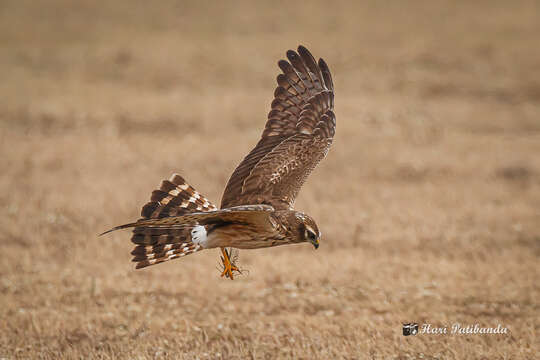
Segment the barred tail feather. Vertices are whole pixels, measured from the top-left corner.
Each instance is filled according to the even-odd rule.
[[[136,268],[138,269],[188,255],[203,249],[200,245],[192,242],[191,230],[194,224],[187,224],[183,227],[175,229],[162,229],[149,227],[145,225],[139,226],[135,224],[131,241],[136,245],[132,253],[133,257],[132,261],[137,263]],[[181,216],[194,212],[214,211],[218,208],[199,193],[178,174],[173,174],[169,180],[162,181],[159,189],[153,191],[149,202],[143,206],[141,213],[142,218],[139,222],[147,220]]]
[[[137,269],[185,256],[203,249],[199,242],[194,242],[191,231],[197,224],[193,221],[182,224],[176,224],[174,228],[155,228],[151,223],[172,217],[177,218],[194,212],[198,213],[217,210],[216,206],[199,193],[178,174],[173,174],[170,179],[162,181],[159,189],[152,192],[150,201],[143,206],[141,213],[142,218],[136,222],[118,226],[101,234],[102,235],[120,229],[133,228],[133,234],[131,240],[136,246],[132,252],[133,257],[132,261],[137,262]]]
[[[141,226],[136,226],[133,230],[133,234],[131,240],[135,245],[158,245],[178,243],[187,242],[191,241],[190,232],[192,225],[186,223],[186,227],[175,229],[164,229],[149,227],[145,225]]]
[[[137,262],[136,269],[138,269],[188,255],[203,249],[200,245],[192,243],[179,243],[175,244],[169,244],[158,246],[144,246],[142,245],[136,246],[132,253],[133,257],[132,261]]]
[[[173,174],[169,180],[162,181],[159,189],[153,191],[150,201],[142,207],[141,216],[145,219],[152,219],[175,216],[179,216],[195,211],[200,212],[216,210],[218,208],[192,187],[178,174]]]

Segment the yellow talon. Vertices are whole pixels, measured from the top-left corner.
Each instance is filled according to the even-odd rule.
[[[231,263],[230,257],[228,252],[225,248],[221,248],[223,256],[221,258],[223,265],[224,269],[221,274],[221,277],[225,276],[230,279],[234,281],[234,277],[233,275],[234,271],[241,273],[240,269],[235,265],[236,264]]]

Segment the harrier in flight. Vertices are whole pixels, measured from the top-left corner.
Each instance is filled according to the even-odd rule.
[[[141,218],[136,222],[118,226],[104,233],[125,228],[133,228],[132,242],[136,245],[132,253],[137,269],[185,256],[204,249],[221,248],[224,269],[221,275],[232,279],[235,271],[240,271],[231,258],[232,249],[251,249],[306,242],[318,248],[321,234],[315,221],[308,215],[293,209],[296,196],[309,174],[328,152],[335,134],[334,89],[328,65],[321,59],[317,62],[305,47],[299,46],[297,52],[290,50],[286,53],[288,60],[280,60],[278,64],[283,73],[278,75],[276,88],[267,121],[260,140],[235,170],[229,180],[223,195],[220,209],[213,204],[177,174],[162,182],[159,189],[152,192],[151,199],[142,209]]]

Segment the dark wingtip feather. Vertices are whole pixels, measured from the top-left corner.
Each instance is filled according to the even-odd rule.
[[[278,66],[285,74],[287,71],[290,67],[290,63],[287,61],[282,59],[278,61]]]
[[[328,66],[325,61],[321,58],[320,58],[318,62],[318,64],[322,72],[324,79],[325,83],[329,90],[333,90],[334,89],[333,84],[332,77]]]
[[[298,52],[306,65],[312,74],[316,76],[318,80],[322,83],[324,81],[323,79],[322,72],[315,59],[311,53],[308,49],[301,45],[298,48]]]
[[[312,64],[316,66],[316,62],[313,56],[310,51],[306,48],[304,46],[300,45],[298,48],[298,52],[308,67],[313,71],[313,69],[311,69],[312,65],[311,67]]]
[[[301,45],[298,48],[298,52],[301,57],[305,60],[307,60],[311,61],[311,58],[313,61],[311,62],[316,63],[311,53],[308,49]]]
[[[287,58],[291,61],[291,62],[297,60],[299,56],[296,52],[292,50],[288,50],[286,53]]]

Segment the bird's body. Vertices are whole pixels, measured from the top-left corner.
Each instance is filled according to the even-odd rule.
[[[265,129],[257,145],[244,159],[233,173],[227,184],[219,209],[187,183],[181,176],[175,174],[168,180],[163,181],[159,189],[154,191],[150,201],[142,208],[142,218],[136,222],[116,227],[109,231],[125,228],[133,228],[132,242],[137,245],[132,252],[137,269],[187,255],[205,249],[221,247],[225,269],[222,275],[233,278],[233,272],[239,269],[229,260],[229,252],[224,248],[253,249],[305,242],[311,242],[317,249],[321,235],[315,222],[310,216],[293,209],[295,199],[302,185],[310,173],[329,150],[335,132],[334,97],[332,79],[327,65],[321,58],[317,64],[307,49],[300,46],[297,53],[290,50],[286,53],[289,61],[281,60],[278,64],[284,73],[277,77],[278,83]]]
[[[304,241],[300,233],[302,221],[307,215],[291,210],[279,210],[281,211],[270,210],[266,220],[259,225],[255,226],[247,226],[241,223],[233,223],[220,226],[210,227],[206,232],[205,241],[200,243],[203,248],[230,247],[240,249],[253,249],[277,246],[286,244],[303,242]]]

